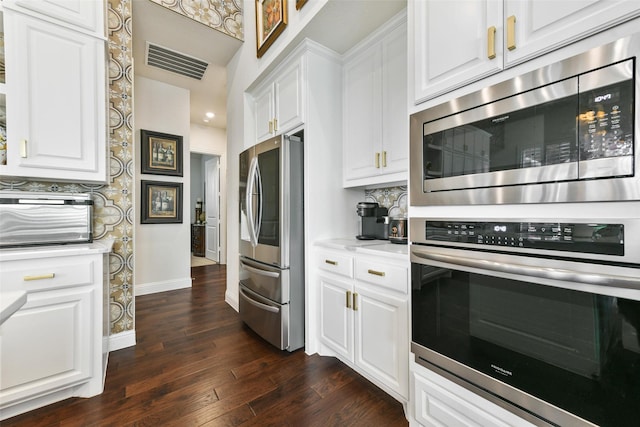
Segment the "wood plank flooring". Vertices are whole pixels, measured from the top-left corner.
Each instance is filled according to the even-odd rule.
[[[317,355],[307,356],[302,349],[292,353],[282,352],[263,341],[240,321],[237,313],[224,302],[226,270],[224,265],[192,267],[193,288],[136,297],[136,346],[111,352],[104,393],[91,399],[73,398],[0,422],[2,427],[25,426],[239,426],[386,426],[408,426],[401,404],[336,359]]]

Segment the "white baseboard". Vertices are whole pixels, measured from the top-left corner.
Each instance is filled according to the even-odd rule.
[[[136,340],[135,330],[131,330],[115,334],[109,336],[109,352],[114,351],[128,347],[135,346]]]
[[[143,284],[137,284],[135,287],[135,292],[136,296],[151,294],[168,291],[180,289],[189,288],[192,286],[192,281],[191,277],[187,278],[165,281],[147,283]]]
[[[236,295],[231,295],[228,290],[225,293],[225,302],[231,306],[236,312],[239,312],[239,302],[237,297],[237,293]]]

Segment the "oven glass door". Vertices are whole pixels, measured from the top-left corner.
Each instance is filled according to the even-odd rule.
[[[602,426],[635,425],[640,418],[640,302],[631,300],[474,273],[413,263],[412,268],[412,341],[417,344],[587,420]]]

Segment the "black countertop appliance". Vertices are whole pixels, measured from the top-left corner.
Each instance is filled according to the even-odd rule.
[[[356,238],[360,240],[366,240],[379,239],[388,240],[388,209],[384,207],[380,207],[377,202],[359,202],[357,205],[357,213],[360,219],[359,224],[359,232]]]

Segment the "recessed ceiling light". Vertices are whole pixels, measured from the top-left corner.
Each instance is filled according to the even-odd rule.
[[[208,119],[204,119],[202,120],[206,123],[210,122],[210,120]]]
[[[206,115],[208,118],[212,118],[216,116],[215,115],[213,112],[207,112]]]

